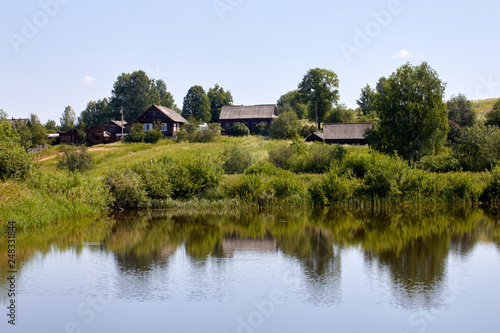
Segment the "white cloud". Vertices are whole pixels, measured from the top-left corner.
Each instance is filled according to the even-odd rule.
[[[83,79],[83,81],[87,84],[91,85],[92,84],[96,81],[96,79],[90,76],[85,76]]]
[[[409,51],[405,50],[402,50],[393,56],[390,57],[393,59],[406,59],[415,58]]]

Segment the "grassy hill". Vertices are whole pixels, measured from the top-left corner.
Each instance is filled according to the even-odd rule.
[[[493,99],[473,100],[472,103],[473,107],[477,114],[479,115],[483,115],[492,109],[493,105],[495,104],[498,99],[496,98],[491,98]]]

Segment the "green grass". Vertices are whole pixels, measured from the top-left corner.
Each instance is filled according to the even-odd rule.
[[[493,106],[496,102],[499,99],[495,98],[491,98],[493,99],[473,100],[472,103],[473,109],[475,110],[477,115],[481,115],[484,116],[484,114],[491,110]]]

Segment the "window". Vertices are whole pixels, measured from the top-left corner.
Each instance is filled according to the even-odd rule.
[[[153,126],[152,124],[144,123],[143,126],[144,131],[146,131],[146,132],[154,127]]]
[[[161,126],[161,131],[163,132],[167,132],[168,130],[168,123],[162,123]]]

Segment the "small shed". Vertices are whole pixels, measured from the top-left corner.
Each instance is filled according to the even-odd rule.
[[[161,131],[164,136],[171,137],[175,137],[182,126],[189,122],[180,115],[180,114],[173,110],[169,108],[162,106],[157,105],[153,105],[141,115],[133,122],[125,125],[126,132],[129,132],[134,123],[141,123],[145,131],[152,129],[155,122],[161,122]]]
[[[278,117],[276,105],[272,104],[273,105],[235,106],[223,106],[221,110],[220,119],[221,126],[227,133],[235,123],[239,122],[245,124],[249,129],[251,133],[254,133],[256,125],[262,122],[264,122],[270,125],[274,119]]]
[[[306,141],[310,142],[319,141],[323,141],[329,144],[352,144],[363,145],[367,144],[365,137],[366,130],[373,129],[373,123],[338,123],[334,124],[323,124],[323,133],[319,132],[313,133]]]

